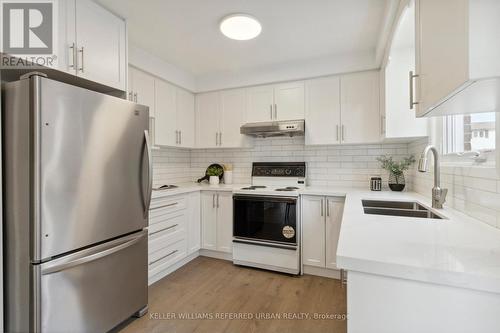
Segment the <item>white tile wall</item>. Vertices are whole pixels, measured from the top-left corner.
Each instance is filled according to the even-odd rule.
[[[170,148],[152,149],[153,161],[153,186],[155,187],[166,184],[182,183],[191,181],[190,165],[191,161],[190,153],[190,149]]]
[[[278,138],[254,139],[254,148],[240,149],[196,149],[191,151],[191,171],[192,179],[195,180],[203,175],[207,166],[212,163],[233,163],[233,182],[241,184],[251,183],[251,168],[252,162],[272,161],[307,161],[307,179],[309,185],[349,186],[369,188],[369,178],[374,175],[382,175],[383,179],[387,179],[386,173],[380,169],[376,157],[382,154],[391,154],[399,158],[407,155],[408,149],[407,144],[346,145],[342,146],[304,146],[304,137],[291,138],[282,137]]]
[[[473,167],[465,167],[449,166],[443,165],[441,168],[441,187],[448,188],[447,205],[500,229],[500,178],[495,168],[475,166]],[[425,173],[417,172],[415,167],[411,172],[413,189],[417,192],[430,197],[433,184],[433,174],[431,166],[429,172]],[[418,157],[428,142],[424,139],[409,144],[409,152]]]

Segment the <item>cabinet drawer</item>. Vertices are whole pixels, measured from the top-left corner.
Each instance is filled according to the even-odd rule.
[[[170,246],[170,245],[186,238],[186,232],[187,214],[180,214],[173,217],[166,221],[152,225],[148,229],[149,239],[148,237],[149,245],[148,252],[152,253],[160,249]]]
[[[169,246],[165,248],[155,252],[148,255],[148,272],[149,278],[159,273],[183,258],[187,255],[187,244],[185,239],[184,239]]]
[[[187,205],[187,197],[174,197],[172,198],[161,198],[164,200],[158,201],[152,201],[151,208],[149,212],[149,225],[153,225],[153,224],[162,222],[169,218],[170,214],[176,212],[186,209]]]

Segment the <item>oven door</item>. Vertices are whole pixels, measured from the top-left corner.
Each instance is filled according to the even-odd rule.
[[[233,197],[233,235],[235,239],[248,240],[262,242],[270,242],[278,244],[291,245],[297,246],[297,197],[251,196],[237,195]]]

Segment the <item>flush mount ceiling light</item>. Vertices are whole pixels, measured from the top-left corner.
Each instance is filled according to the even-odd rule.
[[[231,39],[238,40],[249,40],[254,38],[258,36],[261,32],[262,28],[260,23],[257,19],[250,15],[246,14],[233,14],[223,18],[220,24],[220,29],[223,34],[227,37]]]

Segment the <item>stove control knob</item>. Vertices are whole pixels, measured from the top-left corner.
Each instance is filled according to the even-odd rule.
[[[287,169],[286,168],[285,173],[287,176],[290,175],[291,175],[292,171],[291,169]]]

